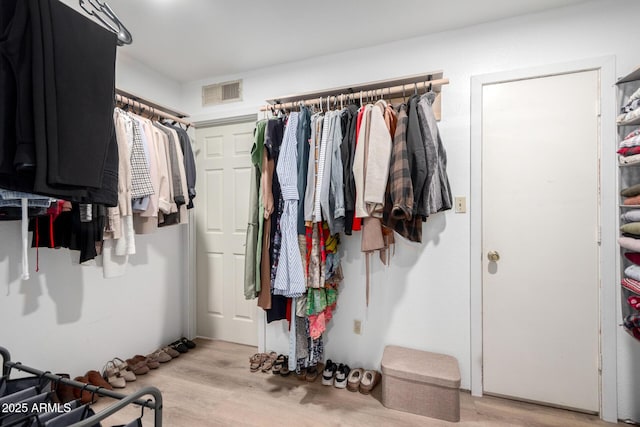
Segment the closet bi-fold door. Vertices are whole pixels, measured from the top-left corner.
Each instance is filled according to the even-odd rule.
[[[599,411],[599,276],[598,217],[599,71],[585,71],[485,85],[482,94],[482,132],[483,348],[483,392],[594,412]]]
[[[197,299],[197,335],[206,337],[250,345],[257,345],[256,300],[246,301],[244,295],[244,272],[245,242],[248,219],[250,180],[252,176],[251,151],[255,122],[216,126],[197,129],[197,166],[196,241]]]

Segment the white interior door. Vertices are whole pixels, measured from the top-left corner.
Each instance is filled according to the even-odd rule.
[[[483,262],[483,392],[594,412],[599,411],[599,276],[598,219],[599,75],[598,70],[573,73],[485,85],[482,94],[482,222]],[[495,262],[487,260],[489,251],[496,251],[500,258]]]
[[[254,122],[197,129],[196,136],[199,150],[197,156],[198,179],[196,215],[197,327],[197,335],[250,345],[257,345],[256,302],[244,300],[244,275],[245,241],[248,218],[249,189],[252,170],[250,155],[253,139]]]

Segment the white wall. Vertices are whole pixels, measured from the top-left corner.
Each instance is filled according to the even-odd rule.
[[[262,69],[240,75],[221,76],[184,85],[183,105],[196,121],[253,113],[266,99],[288,94],[414,74],[443,69],[451,84],[443,89],[442,121],[440,127],[448,156],[448,171],[454,195],[469,196],[470,189],[470,76],[615,54],[618,74],[623,75],[640,63],[640,52],[631,38],[626,38],[624,29],[629,17],[640,14],[640,3],[632,0],[602,0],[581,5],[472,27],[464,29]],[[391,267],[383,268],[374,261],[370,308],[365,307],[364,284],[364,258],[359,252],[358,237],[345,237],[345,280],[340,293],[337,309],[326,336],[326,356],[356,366],[378,367],[385,344],[396,344],[451,354],[459,360],[464,388],[470,388],[470,267],[469,263],[470,229],[469,215],[449,212],[431,217],[424,228],[424,245],[414,245],[399,241]],[[640,371],[634,367],[640,359],[640,345],[620,330],[618,338],[619,417],[640,420]],[[200,85],[236,78],[244,78],[244,102],[204,108],[200,104]],[[283,353],[287,348],[283,325],[277,324],[268,327],[267,346]],[[363,335],[352,334],[353,319],[363,319]],[[616,139],[602,142],[612,150]],[[553,94],[539,94],[552,100]],[[616,282],[602,286],[619,286]]]
[[[21,281],[20,223],[16,222],[0,222],[0,338],[0,345],[10,350],[13,360],[44,370],[68,373],[73,376],[83,375],[89,369],[101,370],[105,362],[117,356],[123,359],[139,354],[146,354],[182,336],[187,327],[187,227],[178,225],[161,229],[152,235],[136,236],[136,254],[131,256],[126,275],[120,278],[104,279],[100,267],[78,265],[79,253],[63,249],[39,249],[39,272],[35,272],[36,251],[29,249],[31,279]],[[117,85],[123,89],[173,107],[177,107],[180,86],[131,59],[119,53],[117,67]]]

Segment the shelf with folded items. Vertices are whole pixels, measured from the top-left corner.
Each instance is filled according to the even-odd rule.
[[[620,224],[618,243],[618,252],[620,271],[619,295],[622,315],[618,323],[630,335],[640,342],[640,306],[632,304],[628,301],[632,297],[640,297],[640,251],[640,236],[634,235],[640,231],[640,218],[633,209],[640,209],[640,201],[638,197],[640,193],[640,167],[640,162],[633,162],[635,154],[631,154],[625,159],[630,159],[630,163],[618,163],[618,184],[621,191],[619,202]],[[621,114],[627,114],[628,110],[635,108],[640,108],[638,104],[640,97],[640,66],[628,74],[620,78],[616,84],[618,104]],[[628,148],[627,153],[640,142],[628,138],[635,138],[640,132],[628,128],[632,126],[640,127],[640,116],[628,120],[617,122],[618,148]],[[626,201],[633,204],[623,204]]]
[[[618,127],[631,126],[633,126],[640,125],[640,116],[639,116],[635,118],[627,121],[617,122]]]
[[[616,85],[620,85],[620,84],[632,82],[640,80],[640,67],[638,67],[628,74],[620,78],[616,83]]]

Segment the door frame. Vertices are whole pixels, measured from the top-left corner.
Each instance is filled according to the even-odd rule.
[[[599,212],[599,251],[600,361],[600,419],[611,422],[617,422],[617,290],[616,226],[617,222],[617,168],[613,146],[610,142],[616,138],[615,67],[615,56],[603,56],[589,59],[509,71],[471,76],[471,124],[470,223],[471,233],[470,237],[471,335],[471,391],[473,396],[482,396],[483,391],[482,270],[483,266],[482,239],[482,94],[484,85],[593,70],[600,71],[600,109],[599,160],[600,170],[599,183],[600,189]]]

